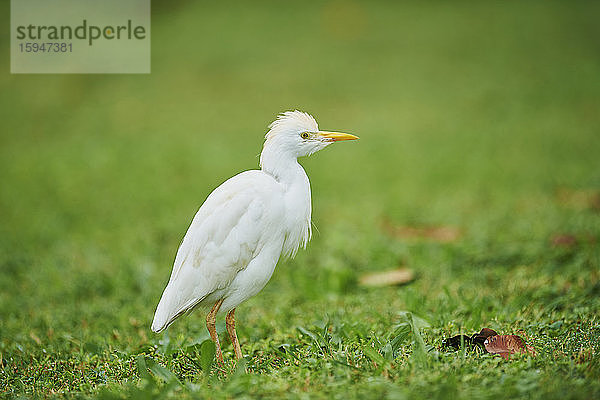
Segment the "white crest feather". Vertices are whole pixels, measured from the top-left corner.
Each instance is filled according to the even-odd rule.
[[[269,125],[269,130],[264,137],[267,141],[273,138],[281,132],[298,131],[317,132],[319,129],[316,121],[310,114],[297,110],[292,111],[287,111],[278,115],[276,120]]]

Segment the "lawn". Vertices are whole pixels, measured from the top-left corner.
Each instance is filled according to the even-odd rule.
[[[8,34],[0,39],[5,60],[0,69],[0,396],[10,398],[338,398],[591,399],[600,397],[600,35],[599,2],[314,2],[214,4],[153,2],[151,75],[10,75]],[[149,330],[154,311],[170,273],[176,250],[194,213],[211,190],[239,171],[256,168],[266,126],[279,112],[297,108],[314,114],[322,129],[357,133],[360,141],[336,144],[302,162],[312,182],[314,237],[306,250],[279,264],[267,288],[236,310],[238,333],[245,359],[236,366],[222,319],[219,324],[226,365],[213,364],[203,314],[190,314],[157,336]],[[471,334],[484,327],[520,336],[537,351],[535,356],[515,354],[508,360],[474,349],[455,350],[441,346],[445,338],[461,333]],[[400,286],[366,287],[360,284],[362,275],[406,267],[415,273],[414,281]],[[8,27],[8,4],[4,4],[3,20]]]

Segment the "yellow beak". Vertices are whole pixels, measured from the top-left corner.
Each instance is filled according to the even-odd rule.
[[[317,134],[332,141],[354,140],[358,139],[360,138],[356,136],[351,134],[346,133],[334,132],[322,131],[318,131]]]

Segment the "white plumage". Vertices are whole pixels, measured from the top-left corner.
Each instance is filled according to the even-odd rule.
[[[212,309],[207,318],[207,326],[217,346],[217,357],[223,359],[214,327],[214,317],[217,312],[230,312],[227,317],[227,327],[238,358],[242,356],[235,334],[233,312],[238,305],[258,293],[268,282],[280,257],[294,256],[300,246],[305,247],[311,236],[311,196],[309,180],[304,170],[297,161],[298,157],[309,155],[327,146],[335,141],[357,139],[354,135],[332,132],[320,132],[314,117],[299,111],[282,113],[269,127],[260,160],[261,170],[245,171],[229,179],[211,193],[197,212],[178,250],[169,282],[163,293],[155,314],[152,326],[154,333],[165,329],[179,316],[197,307],[207,310]]]

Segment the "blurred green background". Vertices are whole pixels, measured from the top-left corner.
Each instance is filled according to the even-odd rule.
[[[425,317],[439,334],[476,329],[490,323],[505,330],[572,317],[571,323],[588,323],[586,332],[598,332],[599,257],[598,253],[600,166],[600,3],[595,1],[435,2],[335,1],[309,2],[152,2],[152,73],[148,75],[10,75],[9,70],[9,39],[3,35],[0,48],[5,57],[0,75],[0,351],[6,361],[4,393],[50,393],[51,384],[31,377],[45,365],[75,362],[97,367],[117,349],[127,354],[161,339],[148,331],[154,310],[169,275],[176,249],[194,213],[213,188],[241,170],[256,168],[266,127],[280,111],[299,109],[314,114],[321,128],[358,134],[360,142],[338,144],[302,162],[312,182],[315,234],[309,248],[292,261],[281,263],[266,290],[237,311],[243,351],[251,356],[270,349],[260,340],[298,340],[295,326],[327,319],[365,322],[367,331],[385,334],[398,310],[407,310]],[[409,287],[365,291],[354,284],[361,273],[392,268],[407,264],[420,278]],[[449,226],[461,232],[459,239],[446,244],[421,238],[397,238],[384,228],[388,226]],[[126,356],[105,369],[105,380],[69,381],[58,366],[53,378],[68,390],[93,392],[104,382],[122,382],[128,374]],[[182,345],[206,336],[202,315],[194,315],[175,323],[168,334]],[[568,246],[555,245],[557,235],[570,238]],[[559,308],[548,308],[548,302],[563,298]],[[368,386],[364,377],[348,382]],[[558,372],[546,369],[547,380]],[[8,27],[8,7],[2,19]],[[439,343],[432,333],[429,344]]]

